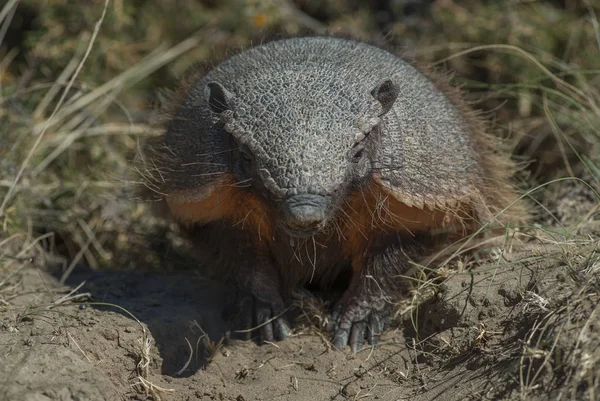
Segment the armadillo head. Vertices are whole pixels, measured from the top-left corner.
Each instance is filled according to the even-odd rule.
[[[370,172],[369,151],[372,139],[368,136],[380,122],[382,115],[389,111],[398,94],[398,87],[388,79],[383,81],[363,93],[358,93],[340,78],[328,80],[317,70],[312,74],[306,71],[301,74],[274,70],[269,72],[269,81],[257,80],[253,86],[248,83],[229,89],[226,82],[209,82],[203,91],[208,104],[218,121],[237,143],[236,170],[245,178],[252,181],[253,190],[259,190],[264,198],[276,205],[277,221],[291,236],[310,236],[325,227],[350,189],[361,182]]]

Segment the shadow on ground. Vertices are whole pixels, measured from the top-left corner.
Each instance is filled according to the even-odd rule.
[[[177,376],[182,377],[189,377],[206,364],[201,338],[203,334],[200,327],[212,341],[218,342],[229,329],[225,317],[225,310],[235,297],[234,291],[228,291],[222,284],[209,280],[189,271],[169,273],[144,272],[132,270],[111,270],[95,271],[85,267],[78,267],[69,277],[65,284],[74,287],[85,281],[79,292],[89,292],[94,302],[111,304],[116,306],[91,305],[100,310],[116,312],[136,322],[125,310],[129,312],[148,327],[162,358],[161,373],[168,376],[176,375],[190,355],[190,347],[186,340],[192,345],[194,356],[186,370]]]

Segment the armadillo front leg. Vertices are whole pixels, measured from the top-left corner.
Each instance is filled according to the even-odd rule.
[[[284,318],[285,306],[281,293],[281,286],[278,273],[272,266],[268,257],[264,255],[258,255],[255,265],[236,277],[237,284],[240,291],[237,304],[240,330],[244,338],[249,338],[251,333],[255,329],[259,330],[261,340],[270,342],[284,340],[289,334],[289,328]]]
[[[235,300],[225,312],[227,319],[233,328],[234,337],[240,337],[244,339],[250,339],[253,333],[259,332],[262,341],[283,340],[289,335],[289,328],[282,315],[285,310],[285,304],[282,294],[282,287],[279,273],[274,266],[266,247],[255,243],[250,235],[244,231],[228,225],[215,224],[190,228],[189,235],[194,238],[201,255],[206,259],[205,265],[208,275],[227,284],[232,284],[236,286]]]
[[[399,299],[408,295],[410,287],[408,280],[399,276],[405,275],[409,268],[406,256],[402,251],[399,244],[373,247],[361,260],[362,266],[356,266],[353,278],[349,287],[333,311],[334,330],[333,345],[340,350],[349,344],[353,353],[359,352],[363,345],[366,338],[372,346],[378,343],[380,335],[389,323],[395,305]]]

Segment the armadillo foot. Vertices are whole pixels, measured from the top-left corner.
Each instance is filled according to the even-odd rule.
[[[349,344],[353,353],[356,353],[362,349],[366,338],[370,345],[375,345],[379,342],[380,336],[387,326],[390,319],[390,306],[386,305],[379,310],[373,308],[363,302],[351,302],[345,305],[338,305],[333,312],[334,332],[332,343],[337,350],[343,350],[345,346]]]
[[[235,332],[240,335],[242,339],[248,340],[252,337],[252,333],[259,329],[260,341],[263,342],[267,341],[271,342],[284,340],[289,336],[290,330],[289,326],[283,316],[283,301],[279,300],[275,300],[271,303],[260,300],[253,296],[248,295],[241,298],[238,302],[239,319],[238,324],[240,329]]]

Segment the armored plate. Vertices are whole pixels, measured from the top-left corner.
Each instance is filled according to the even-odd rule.
[[[179,188],[210,188],[220,175],[232,171],[232,143],[223,130],[247,137],[249,145],[264,165],[265,179],[284,194],[286,190],[311,186],[327,186],[344,174],[348,154],[339,150],[349,148],[357,139],[371,132],[367,149],[375,181],[393,196],[410,206],[444,206],[473,195],[482,175],[469,128],[457,109],[435,85],[408,63],[385,50],[355,41],[325,37],[303,37],[272,42],[250,48],[226,60],[209,72],[188,92],[188,96],[169,125],[164,141],[171,153],[180,159],[181,170],[171,172],[171,178]],[[206,94],[207,84],[217,82],[226,89],[232,109],[225,120],[219,118],[209,107]],[[391,110],[380,116],[371,91],[384,80],[392,80],[401,91]],[[208,191],[196,197],[207,196]]]

